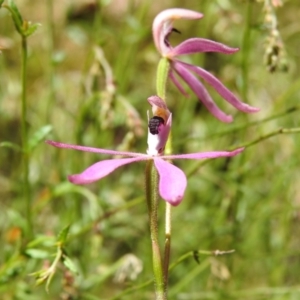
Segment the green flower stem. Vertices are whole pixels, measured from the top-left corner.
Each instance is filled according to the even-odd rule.
[[[165,220],[165,240],[164,259],[163,271],[164,275],[164,282],[166,289],[168,285],[169,263],[170,261],[171,239],[171,205],[167,202],[166,201]]]
[[[165,214],[165,237],[164,258],[164,263],[163,268],[165,284],[166,288],[168,286],[168,282],[169,266],[170,261],[171,241],[171,219],[172,217],[171,212],[172,214],[171,205],[167,202],[166,201]],[[170,133],[165,150],[165,154],[169,155],[172,154],[172,138],[171,133]]]
[[[154,168],[153,161],[149,159],[146,166],[146,180],[145,184],[146,188],[146,196],[148,208],[149,217],[150,225],[150,231],[152,250],[152,257],[154,277],[156,297],[156,300],[166,300],[166,290],[164,282],[165,282],[163,272],[161,255],[159,246],[158,235],[158,203],[159,199],[158,190],[158,175],[156,169]]]
[[[251,141],[247,142],[241,144],[240,147],[249,147],[261,142],[262,141],[277,135],[284,134],[291,134],[300,133],[300,127],[295,127],[297,128],[280,128],[273,131],[267,134],[261,136]]]
[[[31,35],[36,29],[38,25],[36,24],[30,25],[30,22],[24,21],[17,7],[13,1],[8,1],[8,5],[1,5],[10,12],[12,19],[16,29],[21,37],[21,102],[21,124],[22,156],[23,178],[23,189],[26,206],[26,212],[27,226],[26,230],[27,238],[31,239],[33,235],[32,219],[31,208],[31,193],[29,181],[29,155],[28,138],[26,116],[27,118],[27,102],[26,98],[27,80],[27,37]]]
[[[48,102],[46,106],[47,109],[46,114],[46,119],[49,123],[50,122],[51,110],[52,104],[55,98],[54,77],[54,73],[55,71],[53,59],[54,49],[54,30],[53,9],[53,0],[47,0],[47,30],[48,62],[48,81],[49,89]]]
[[[232,150],[243,147],[247,148],[254,145],[259,143],[274,136],[282,134],[291,134],[300,133],[300,127],[295,127],[297,128],[280,128],[273,131],[267,134],[261,136],[253,140],[237,145],[228,150]],[[195,174],[199,169],[200,168],[206,164],[211,160],[202,160],[197,163],[186,173],[187,177],[188,178]]]
[[[22,142],[23,156],[22,160],[23,168],[23,176],[24,196],[26,204],[27,233],[29,240],[32,236],[33,232],[32,226],[31,203],[31,194],[29,180],[29,156],[28,143],[27,122],[26,124],[27,108],[26,92],[27,84],[27,38],[24,36],[22,36],[22,48],[21,77],[22,90],[21,99],[22,105],[21,122]]]
[[[163,267],[164,281],[164,285],[167,292],[170,256],[171,244],[171,205],[166,202],[165,215],[165,234],[164,257]],[[169,73],[170,63],[167,58],[161,58],[161,59],[158,65],[157,72],[157,78],[156,85],[157,95],[165,101],[166,101],[166,87]],[[165,150],[165,154],[172,154],[172,142],[171,133],[170,134],[166,146]]]
[[[158,65],[157,72],[156,85],[157,95],[165,101],[166,101],[166,87],[169,71],[170,62],[169,61],[167,58],[161,58]]]

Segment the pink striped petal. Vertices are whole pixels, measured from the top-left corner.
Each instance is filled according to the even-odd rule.
[[[115,155],[119,155],[133,157],[147,157],[147,155],[142,153],[125,152],[121,151],[110,150],[98,148],[82,146],[77,145],[69,144],[62,143],[49,140],[48,140],[44,142],[55,147],[61,148],[65,148],[77,150],[81,151],[97,153]]]
[[[192,71],[194,72],[202,78],[216,90],[226,101],[239,110],[244,112],[247,113],[254,113],[259,111],[260,109],[249,105],[240,101],[231,91],[224,86],[220,80],[219,80],[214,76],[205,70],[197,66],[192,65],[185,63],[182,62],[182,64]]]
[[[225,114],[216,104],[212,99],[203,85],[187,68],[186,64],[176,60],[172,61],[172,65],[175,70],[180,77],[187,83],[197,96],[211,113],[213,115],[218,119],[224,122],[228,123],[232,122],[232,116],[228,115]]]
[[[159,158],[166,159],[193,159],[197,160],[202,159],[208,159],[222,157],[231,157],[236,155],[240,153],[245,149],[243,148],[239,148],[233,151],[219,151],[203,152],[186,154],[170,155],[162,156]]]
[[[108,160],[104,160],[96,163],[89,167],[84,171],[82,173],[68,176],[68,180],[73,183],[76,184],[88,184],[96,181],[101,179],[111,173],[118,168],[124,165],[143,160],[145,160],[145,158],[140,157],[136,157],[134,158],[112,159]]]
[[[152,28],[154,41],[156,47],[159,52],[163,55],[167,54],[171,47],[167,44],[165,40],[168,36],[172,30],[172,25],[174,20],[181,19],[199,19],[203,17],[203,14],[190,10],[186,9],[176,8],[171,8],[173,9],[168,9],[161,12],[156,16],[153,22]]]
[[[154,95],[147,98],[147,99],[151,106],[156,106],[165,110],[168,110],[166,103],[158,96],[156,95]]]
[[[193,38],[186,40],[172,49],[168,54],[169,58],[182,55],[189,54],[204,52],[218,52],[226,54],[231,54],[236,52],[240,49],[238,48],[232,48],[225,45],[211,40],[200,38]]]
[[[182,201],[187,184],[187,180],[185,175],[183,171],[170,163],[163,160],[159,158],[154,158],[154,163],[157,170],[159,174],[159,191],[160,195],[163,199],[171,204],[171,205],[176,206]]]
[[[189,97],[188,93],[185,90],[181,84],[177,79],[173,71],[171,70],[170,69],[169,76],[169,77],[174,84],[177,88],[185,97]]]

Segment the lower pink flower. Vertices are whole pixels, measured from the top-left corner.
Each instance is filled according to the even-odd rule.
[[[195,160],[208,159],[222,157],[232,157],[242,152],[244,148],[240,148],[233,151],[215,151],[173,155],[164,155],[156,156],[140,153],[118,151],[68,144],[52,141],[46,141],[46,143],[59,148],[65,148],[88,152],[123,156],[124,158],[109,159],[100,161],[92,165],[82,172],[83,173],[68,176],[69,181],[75,184],[88,184],[101,179],[114,171],[121,166],[140,161],[153,160],[159,175],[159,192],[161,197],[175,207],[182,202],[187,183],[187,179],[183,171],[168,161],[168,160],[181,159],[191,159]]]

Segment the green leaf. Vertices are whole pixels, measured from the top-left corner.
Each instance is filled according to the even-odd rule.
[[[65,244],[69,231],[70,225],[67,226],[59,233],[57,238],[57,242],[63,244],[61,245]]]
[[[39,246],[50,247],[54,246],[56,241],[53,236],[45,235],[41,235],[36,238],[28,243],[26,247],[29,248],[31,248]]]
[[[18,145],[14,143],[8,142],[1,142],[0,145],[0,147],[13,149],[14,150],[18,152],[22,152],[22,148]]]
[[[8,8],[12,15],[12,18],[16,28],[18,32],[22,35],[23,35],[23,19],[16,5],[13,0],[9,0],[8,3]]]
[[[63,262],[66,267],[73,273],[77,275],[79,274],[78,270],[75,264],[68,256],[64,255],[63,258]]]
[[[51,125],[47,125],[42,127],[37,131],[36,131],[30,139],[28,143],[28,146],[29,150],[33,150],[41,141],[45,139],[45,137],[52,131],[52,127]]]
[[[49,258],[50,255],[49,254],[47,251],[39,249],[37,249],[31,248],[33,249],[27,249],[25,252],[26,254],[32,258],[39,259],[44,259]]]
[[[0,0],[0,8],[2,4],[3,4],[4,0]]]

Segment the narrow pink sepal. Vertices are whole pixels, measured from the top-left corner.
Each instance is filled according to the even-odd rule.
[[[218,119],[223,122],[228,123],[232,122],[232,116],[228,115],[225,114],[217,105],[213,100],[202,83],[191,73],[185,64],[179,61],[175,60],[171,63],[177,73],[189,86],[197,96],[199,99],[204,105],[211,113],[214,116]]]
[[[186,177],[183,171],[170,163],[163,160],[159,158],[155,157],[154,162],[156,168],[159,174],[159,192],[161,197],[166,201],[172,205],[176,206],[181,203],[183,198],[187,183]]]
[[[146,154],[140,153],[126,152],[111,150],[104,149],[91,147],[82,146],[57,142],[49,140],[47,140],[44,142],[55,147],[62,148],[72,149],[81,151],[97,153],[113,155],[119,155],[133,157],[146,157]]]
[[[174,84],[177,88],[185,97],[189,97],[189,95],[185,90],[181,84],[176,77],[173,71],[171,70],[170,69],[169,76],[169,77]]]
[[[172,155],[162,156],[159,158],[166,159],[193,159],[197,160],[202,159],[208,159],[222,157],[231,157],[236,155],[240,153],[245,149],[243,148],[239,148],[233,151],[218,151],[204,152],[194,153],[184,154]]]
[[[222,82],[210,73],[202,68],[192,65],[185,63],[181,63],[183,64],[189,69],[198,75],[202,78],[209,84],[229,103],[237,109],[243,112],[248,113],[254,113],[259,111],[260,109],[259,108],[253,107],[243,102],[236,97],[229,89],[224,86]]]
[[[172,49],[170,51],[168,54],[168,57],[172,57],[189,54],[205,52],[217,52],[227,54],[231,54],[236,52],[240,49],[238,48],[232,48],[221,43],[216,42],[208,39],[200,38],[193,38],[183,41],[183,42]]]
[[[68,176],[68,180],[71,182],[75,184],[88,184],[96,181],[101,179],[111,173],[118,168],[124,165],[143,160],[145,160],[145,158],[141,157],[137,157],[133,158],[113,159],[108,160],[104,160],[96,163],[89,167],[85,170],[82,173]]]

